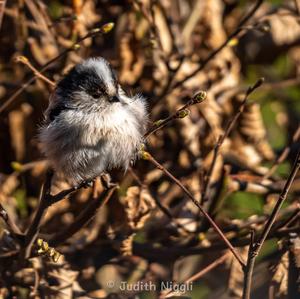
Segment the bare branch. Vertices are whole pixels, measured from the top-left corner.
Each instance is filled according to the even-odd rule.
[[[96,214],[99,209],[106,204],[111,197],[113,193],[117,188],[117,185],[113,184],[103,191],[99,198],[93,198],[92,200],[82,212],[69,227],[59,232],[49,240],[49,244],[54,247],[58,245],[71,237],[90,221],[91,221]]]
[[[176,178],[164,167],[157,161],[152,157],[150,153],[146,152],[143,152],[142,155],[144,159],[149,161],[154,164],[157,168],[165,173],[171,180],[177,184],[192,201],[199,209],[220,237],[226,244],[235,257],[241,265],[241,267],[245,265],[242,259],[238,253],[236,251],[230,242],[226,237],[218,226],[214,221],[207,213],[201,205],[193,196],[181,182]]]
[[[80,46],[80,42],[81,43],[88,38],[93,37],[99,34],[104,34],[108,32],[112,29],[113,25],[113,23],[107,23],[109,24],[105,24],[100,28],[96,28],[87,33],[84,37],[81,38],[71,46],[63,51],[58,55],[52,59],[47,62],[40,70],[36,70],[40,74],[41,74],[50,68],[51,65],[58,60],[63,57],[68,53],[76,50],[81,47]],[[9,107],[14,100],[29,86],[37,79],[36,72],[32,77],[23,84],[21,88],[20,88],[11,95],[0,107],[0,114]]]
[[[245,276],[244,278],[244,282],[243,299],[250,299],[251,286],[255,260],[261,249],[263,244],[267,237],[283,203],[286,199],[291,186],[293,182],[300,167],[300,149],[298,153],[293,167],[290,174],[280,195],[267,222],[266,223],[262,232],[257,242],[252,245],[250,245],[247,263],[246,267],[244,269]]]

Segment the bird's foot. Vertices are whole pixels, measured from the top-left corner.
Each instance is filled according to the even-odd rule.
[[[107,173],[103,173],[100,177],[102,184],[104,188],[109,189],[115,186],[117,185],[114,183],[112,183],[110,175]]]
[[[82,181],[80,184],[74,187],[76,190],[82,188],[86,188],[84,189],[92,187],[94,182],[96,178],[92,178],[94,179],[90,179]]]

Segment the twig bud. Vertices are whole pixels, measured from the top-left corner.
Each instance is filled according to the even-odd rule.
[[[55,263],[57,263],[61,255],[58,251],[55,251],[53,256],[52,259]]]
[[[259,87],[264,83],[265,80],[262,76],[255,84],[253,87],[253,89],[255,89]]]
[[[200,103],[204,101],[206,98],[207,97],[207,93],[204,91],[199,91],[199,92],[195,94],[193,98],[196,103]]]
[[[239,42],[240,41],[236,38],[232,38],[228,43],[228,46],[232,47],[236,46]]]
[[[256,81],[256,83],[252,86],[249,87],[246,93],[247,95],[247,96],[251,93],[256,89],[262,85],[264,82],[265,80],[262,76],[260,79]]]
[[[264,33],[271,31],[270,30],[270,26],[267,24],[265,24],[261,26],[257,29],[260,31]]]
[[[15,58],[15,62],[19,63],[28,64],[29,61],[27,57],[23,56],[18,56]]]
[[[189,111],[190,112],[188,109],[183,109],[185,110],[181,110],[176,113],[177,117],[180,118],[184,118],[189,115]]]
[[[74,49],[75,51],[80,49],[82,47],[78,44],[74,44],[72,47],[73,51]]]
[[[114,23],[112,22],[104,24],[101,28],[100,27],[101,32],[105,34],[109,32],[113,29],[114,25]]]
[[[39,238],[38,240],[37,238],[37,244],[40,248],[41,247],[43,243],[43,239]]]
[[[150,152],[149,154],[147,151],[141,151],[140,154],[142,159],[145,160],[150,160],[151,158]]]
[[[38,254],[45,255],[49,257],[52,261],[56,263],[59,259],[61,255],[55,248],[49,246],[49,244],[45,241],[43,239],[39,238],[36,242],[38,247]]]
[[[158,120],[153,123],[154,126],[159,127],[163,121],[162,119]]]
[[[102,30],[101,28],[94,28],[90,31],[91,34],[95,34],[103,31]]]
[[[11,166],[15,171],[20,172],[22,169],[22,164],[16,161],[12,161],[14,162],[11,162]]]

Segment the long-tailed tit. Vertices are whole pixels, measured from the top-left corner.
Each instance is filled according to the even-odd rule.
[[[114,168],[127,168],[132,160],[136,158],[138,151],[142,144],[148,118],[145,99],[139,95],[128,97],[122,89],[109,63],[104,58],[90,58],[75,66],[70,71],[58,84],[54,92],[50,98],[50,102],[45,114],[45,122],[40,131],[39,136],[42,151],[48,159],[55,172],[64,176],[70,183],[75,185],[95,178],[107,170]]]

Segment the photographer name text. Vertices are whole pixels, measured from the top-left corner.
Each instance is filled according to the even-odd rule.
[[[193,286],[192,282],[186,283],[178,283],[170,281],[164,282],[159,283],[161,284],[157,284],[151,281],[142,281],[134,283],[130,283],[123,281],[120,285],[119,289],[122,291],[152,291],[161,290],[159,291],[170,290],[176,292],[183,292],[192,291]]]

